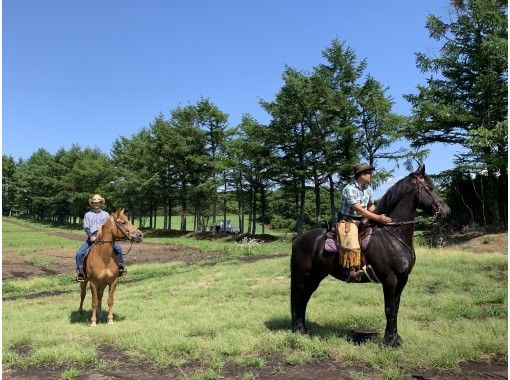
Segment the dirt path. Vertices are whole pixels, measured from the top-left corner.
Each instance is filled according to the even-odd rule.
[[[34,249],[21,255],[19,249],[5,250],[2,257],[2,279],[27,278],[33,276],[75,274],[75,253],[84,238],[83,234],[61,231],[52,231],[51,235],[77,241],[76,250],[68,249]],[[128,254],[123,257],[127,266],[142,263],[158,263],[180,261],[190,264],[213,259],[218,259],[225,256],[220,252],[200,252],[188,247],[146,243],[134,244],[122,241],[123,252]],[[20,223],[15,220],[8,221],[34,231],[48,233],[48,229],[40,228]]]
[[[323,380],[335,380],[351,379],[357,376],[364,379],[383,380],[383,376],[370,368],[329,360],[314,361],[303,365],[294,366],[286,364],[282,358],[268,356],[265,367],[227,365],[220,374],[223,379],[239,379],[248,374],[252,374],[258,379],[306,379],[319,378]],[[181,379],[206,370],[199,362],[175,368],[156,369],[147,361],[139,361],[112,347],[103,347],[99,355],[109,363],[102,370],[79,368],[80,374],[77,379]],[[36,276],[69,274],[74,272],[74,251],[67,249],[35,249],[20,256],[20,250],[7,250],[2,253],[2,278],[6,280]],[[131,245],[131,250],[125,259],[128,269],[131,264],[180,261],[190,264],[208,260],[220,259],[225,256],[220,252],[201,252],[185,247],[145,243]],[[498,361],[485,363],[471,362],[462,364],[459,371],[441,371],[433,369],[413,372],[404,375],[404,379],[454,380],[461,379],[508,379],[508,363]],[[57,366],[43,366],[24,368],[4,367],[2,373],[4,379],[18,380],[58,378],[71,367]],[[490,239],[489,244],[498,246],[491,249],[483,238],[479,236],[475,244],[489,252],[507,253],[507,234]],[[76,249],[83,238],[82,234],[55,230],[52,235],[77,241]],[[47,229],[19,224],[36,231],[48,233]],[[124,253],[130,249],[131,243],[122,242]],[[21,350],[18,354],[30,355],[30,350]],[[47,296],[45,294],[34,294],[33,297]],[[250,257],[246,261],[252,261],[259,258]],[[470,243],[462,242],[463,247]],[[289,255],[276,255],[276,258]],[[16,223],[15,219],[9,222]]]

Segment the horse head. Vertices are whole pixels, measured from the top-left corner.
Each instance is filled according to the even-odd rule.
[[[416,183],[418,206],[426,212],[442,218],[446,218],[450,215],[451,211],[448,206],[435,190],[433,182],[429,176],[425,174],[425,166],[423,163],[415,172],[411,173],[409,177]]]
[[[143,233],[137,229],[130,223],[128,219],[124,213],[124,209],[119,209],[118,211],[112,214],[112,217],[116,227],[113,230],[114,237],[118,239],[126,239],[138,243],[143,240]]]

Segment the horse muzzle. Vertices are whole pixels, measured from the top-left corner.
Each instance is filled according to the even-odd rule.
[[[138,243],[142,241],[143,239],[143,234],[141,231],[137,230],[129,235],[130,240],[136,243]]]
[[[438,217],[445,219],[449,217],[451,213],[451,209],[446,205],[441,205],[437,210],[435,214]]]

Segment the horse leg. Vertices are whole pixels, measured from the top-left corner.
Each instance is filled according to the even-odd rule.
[[[98,302],[97,313],[97,317],[99,321],[101,320],[102,306],[102,300],[104,292],[106,285],[102,284],[98,287]]]
[[[90,282],[91,291],[92,295],[92,309],[91,326],[96,326],[97,317],[98,301],[98,290],[96,286],[93,282]]]
[[[80,283],[80,304],[79,309],[80,315],[83,311],[83,304],[86,294],[86,292],[87,280],[86,280]]]
[[[310,273],[304,275],[298,280],[295,275],[291,277],[291,302],[292,324],[292,328],[293,332],[297,332],[305,334],[308,332],[305,322],[305,316],[307,304],[312,294],[318,287],[320,283],[326,275]]]
[[[109,307],[108,320],[108,324],[113,324],[113,310],[114,298],[114,294],[116,287],[118,283],[118,279],[116,279],[109,287],[109,293],[108,300],[107,302]]]
[[[402,344],[402,340],[398,334],[397,329],[397,320],[401,294],[407,282],[408,274],[399,276],[392,275],[383,285],[385,304],[385,312],[387,321],[384,338],[384,345],[391,347],[398,347]]]

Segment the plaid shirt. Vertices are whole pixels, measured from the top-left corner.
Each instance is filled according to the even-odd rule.
[[[346,185],[342,192],[342,194],[339,212],[342,214],[347,215],[359,217],[361,215],[352,208],[353,204],[360,203],[363,208],[367,208],[368,204],[374,202],[373,197],[373,191],[372,187],[368,184],[362,189],[354,179],[353,181]]]

